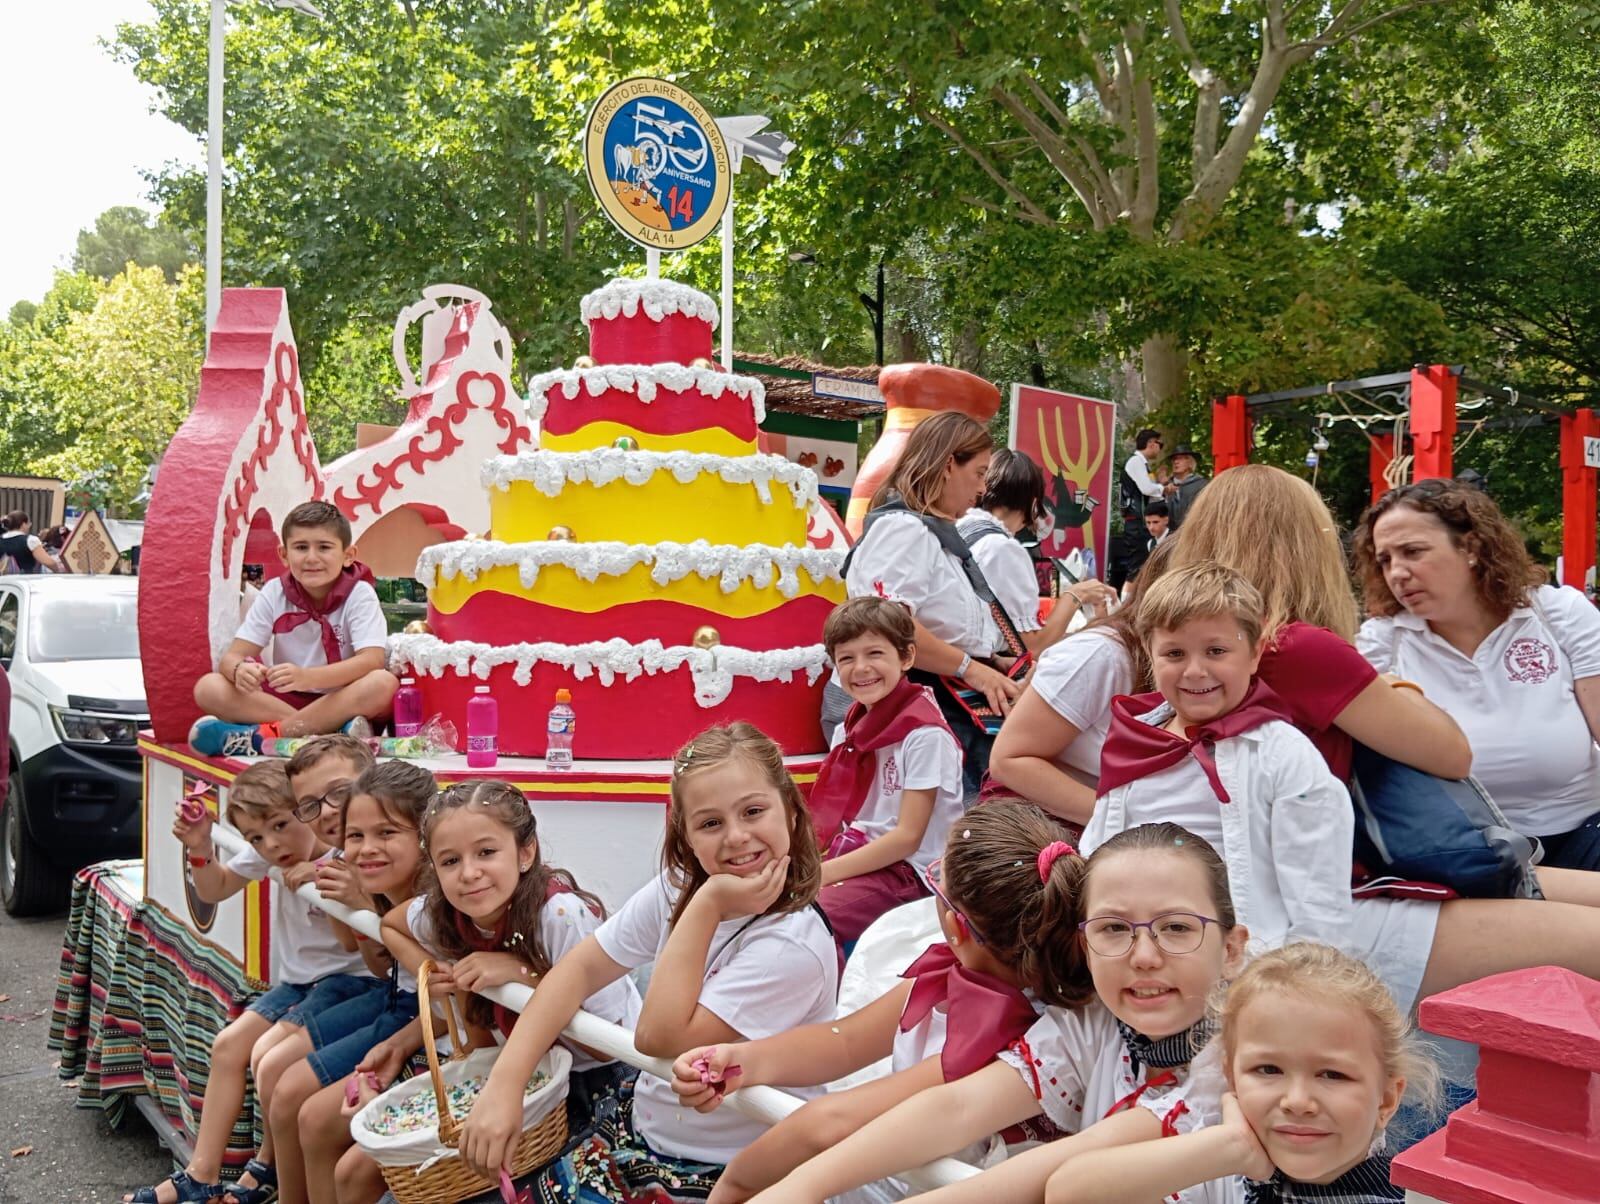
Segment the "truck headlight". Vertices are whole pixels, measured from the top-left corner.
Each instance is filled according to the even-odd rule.
[[[58,734],[64,743],[97,746],[136,746],[139,728],[148,721],[140,717],[107,715],[51,705],[49,709]]]

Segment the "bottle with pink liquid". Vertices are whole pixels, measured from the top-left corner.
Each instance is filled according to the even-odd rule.
[[[420,730],[423,719],[423,701],[421,692],[412,677],[403,677],[393,700],[393,734],[397,737],[413,736]]]
[[[472,768],[492,768],[498,763],[498,704],[491,695],[489,685],[477,686],[467,708],[467,765]]]

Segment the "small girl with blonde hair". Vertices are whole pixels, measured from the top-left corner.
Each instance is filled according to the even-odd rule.
[[[831,933],[815,905],[822,869],[809,813],[774,741],[746,722],[710,728],[675,756],[662,873],[551,968],[516,1024],[465,1124],[459,1149],[469,1165],[493,1180],[521,1134],[521,1093],[538,1062],[588,997],[642,965],[655,963],[633,1036],[640,1053],[672,1059],[691,1047],[757,1039],[832,1017],[836,1005],[838,958]],[[565,1163],[584,1162],[585,1177],[552,1184],[547,1173],[536,1186],[540,1200],[704,1200],[731,1156],[761,1135],[764,1127],[728,1109],[706,1116],[681,1106],[667,1081],[642,1071],[631,1091],[625,1088],[611,1118]]]
[[[1418,1048],[1411,1027],[1381,980],[1362,963],[1326,945],[1304,942],[1285,946],[1256,958],[1220,997],[1218,1038],[1226,1090],[1205,1127],[1161,1142],[1084,1153],[1054,1175],[1047,1186],[1046,1204],[1140,1204],[1207,1183],[1211,1200],[1255,1204],[1318,1200],[1363,1204],[1404,1200],[1404,1190],[1391,1184],[1384,1131],[1407,1092],[1429,1104],[1437,1097],[1438,1070]]]

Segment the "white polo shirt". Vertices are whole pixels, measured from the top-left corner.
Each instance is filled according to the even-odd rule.
[[[995,517],[986,511],[974,508],[956,523],[958,531],[969,543],[974,559],[991,589],[1019,633],[1041,630],[1039,580],[1028,552]],[[995,532],[973,542],[973,536],[980,531]]]
[[[288,631],[274,634],[273,627],[277,619],[290,610],[280,579],[273,579],[264,586],[237,632],[236,637],[263,648],[262,659],[267,664],[292,664],[307,668],[324,666],[329,662],[321,639],[321,625],[312,619]],[[341,605],[329,613],[328,618],[338,637],[342,661],[370,647],[387,647],[387,626],[376,591],[370,583],[359,581]]]
[[[986,604],[976,595],[957,557],[948,553],[915,513],[889,512],[875,519],[851,558],[846,583],[849,597],[886,594],[907,604],[918,622],[934,636],[977,658],[990,655],[1002,645],[1000,633]]]
[[[1101,752],[1111,726],[1111,701],[1116,695],[1134,693],[1133,662],[1120,638],[1107,627],[1078,631],[1046,649],[1039,657],[1029,685],[1058,715],[1078,729],[1078,736],[1053,758],[1059,766],[1085,775],[1091,782],[1099,777]]]
[[[1432,631],[1424,619],[1405,613],[1366,621],[1357,636],[1357,648],[1379,672],[1390,672],[1420,685],[1430,700],[1454,717],[1471,743],[1474,775],[1521,833],[1537,836],[1561,834],[1578,827],[1600,809],[1600,755],[1575,697],[1574,680],[1600,675],[1600,613],[1577,589],[1543,586],[1536,591],[1539,608],[1520,606],[1468,657]]]

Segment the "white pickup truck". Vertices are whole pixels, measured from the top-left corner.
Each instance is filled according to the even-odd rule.
[[[131,576],[0,575],[0,660],[11,682],[8,788],[0,812],[0,902],[11,915],[36,914],[64,906],[72,873],[85,864],[112,857],[137,856],[141,846],[142,773],[136,738],[148,722],[137,629],[137,580]]]

